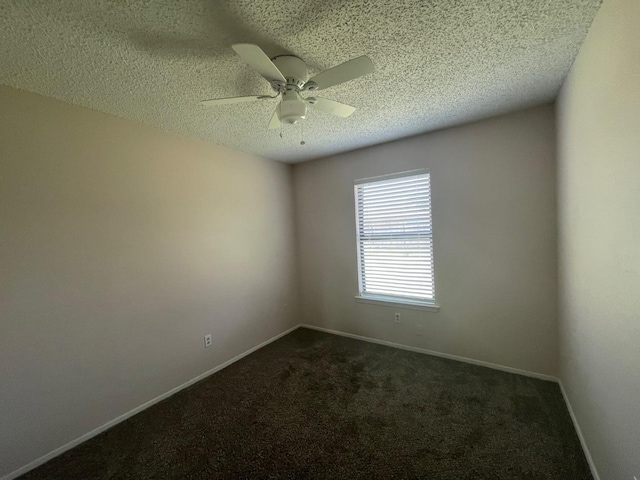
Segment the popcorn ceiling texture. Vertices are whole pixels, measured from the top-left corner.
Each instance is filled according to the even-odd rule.
[[[0,83],[266,157],[287,162],[307,160],[552,101],[556,95],[600,5],[600,0],[380,0],[376,1],[280,0],[179,1],[171,0],[5,0],[0,3]],[[356,112],[347,120],[311,110],[304,124],[305,146],[300,146],[301,126],[284,126],[282,132],[266,129],[276,101],[205,107],[198,105],[199,100],[219,97],[270,94],[270,86],[232,51],[229,45],[241,42],[258,43],[268,55],[295,54],[307,62],[311,75],[366,53],[377,67],[373,74],[317,93],[321,96],[356,106]]]

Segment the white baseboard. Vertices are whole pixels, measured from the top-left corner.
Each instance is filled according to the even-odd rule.
[[[246,356],[267,345],[299,328],[299,324],[285,331],[240,354],[225,362],[158,396],[108,422],[60,447],[59,447],[29,463],[0,478],[0,480],[12,480],[45,463],[51,459],[61,454],[94,437],[121,422],[186,388],[203,379],[221,370]]]
[[[396,343],[339,331],[311,325],[301,324],[300,327],[307,328],[346,337],[387,346],[434,356],[458,361],[521,375],[558,383],[559,379],[556,377],[548,375],[515,368],[455,355],[430,350]]]
[[[592,474],[594,480],[600,480],[600,478],[584,437],[582,433],[568,397],[561,380],[556,377],[544,374],[524,370],[469,358],[401,344],[396,343],[363,336],[311,325],[302,324],[298,326],[323,332],[373,343],[415,352],[453,360],[486,367],[507,372],[554,382],[558,383],[565,402],[584,453]]]
[[[125,420],[203,379],[219,371],[250,354],[301,327],[373,343],[463,362],[503,371],[558,383],[591,470],[594,480],[600,480],[591,456],[561,381],[556,377],[500,365],[473,359],[400,344],[311,325],[299,324],[281,333],[184,383],[112,420],[64,445],[0,478],[0,480],[12,480],[39,466]]]
[[[558,381],[566,405],[573,423],[575,429],[581,444],[582,448],[591,471],[594,480],[600,480],[600,477],[597,471],[596,467],[586,443],[585,439],[582,433],[576,417],[573,410],[567,394],[565,389],[561,380]]]
[[[594,480],[600,480],[600,478],[574,413],[570,402],[563,385],[560,379],[556,377],[500,365],[464,357],[434,351],[420,348],[372,338],[311,325],[301,324],[300,327],[306,328],[355,339],[388,346],[401,349],[435,356],[463,362],[486,367],[507,372],[554,382],[558,383],[575,429],[579,439]]]

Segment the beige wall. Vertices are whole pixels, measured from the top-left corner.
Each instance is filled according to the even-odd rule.
[[[301,291],[301,320],[309,324],[546,374],[556,374],[557,350],[556,178],[554,123],[554,111],[550,105],[513,114],[314,161],[295,165],[294,177]],[[419,168],[429,168],[432,175],[436,299],[442,309],[436,313],[357,303],[353,298],[358,292],[353,187],[353,180]],[[394,323],[394,311],[400,311],[404,320],[398,325]],[[415,335],[415,323],[423,324],[424,336]]]
[[[558,103],[559,121],[559,211],[561,318],[560,352],[561,378],[589,449],[602,479],[632,480],[635,474],[640,480],[640,2],[636,0],[605,0],[596,18],[565,83]]]
[[[297,323],[294,313],[292,167],[202,143],[28,93],[0,87],[0,477],[264,341]],[[213,334],[213,348],[203,349],[203,335]]]

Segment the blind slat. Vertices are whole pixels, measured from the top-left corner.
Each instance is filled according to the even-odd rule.
[[[431,290],[434,285],[425,283],[420,284],[416,282],[412,283],[407,282],[403,283],[395,283],[390,281],[372,280],[367,280],[367,287],[375,286],[379,288],[383,288],[396,289],[411,291],[418,290],[422,291],[427,290]]]
[[[412,260],[383,259],[371,259],[366,256],[362,257],[368,266],[379,266],[383,267],[386,266],[405,267],[409,268],[413,267],[420,268],[425,268],[430,267],[431,263],[432,263],[430,259]]]
[[[418,200],[427,199],[430,191],[417,188],[404,191],[400,191],[389,194],[382,193],[376,194],[362,194],[358,196],[358,202],[368,202],[372,205],[381,203],[388,200],[406,201],[411,200],[417,201]]]
[[[396,181],[388,180],[384,180],[376,182],[372,182],[362,183],[362,191],[366,191],[377,190],[419,183],[425,183],[425,178],[419,178],[403,177]]]

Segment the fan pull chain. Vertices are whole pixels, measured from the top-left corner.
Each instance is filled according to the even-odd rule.
[[[304,136],[304,121],[301,121],[301,138],[300,145],[305,145]]]
[[[279,135],[282,140],[283,138],[283,125],[284,124],[280,123],[280,133]]]

